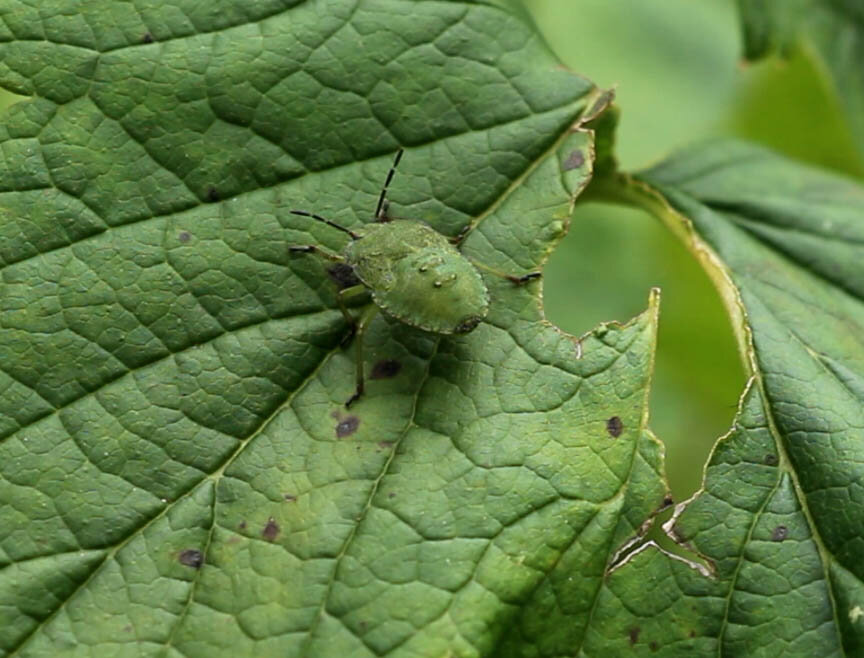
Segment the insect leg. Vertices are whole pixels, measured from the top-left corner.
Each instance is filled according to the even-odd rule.
[[[450,243],[457,246],[466,238],[472,228],[471,224],[466,224],[460,231],[456,236],[449,238]]]
[[[357,340],[355,345],[356,389],[354,393],[345,403],[346,409],[350,407],[354,402],[362,396],[365,386],[363,348],[363,342],[365,331],[378,311],[378,307],[373,304],[368,307],[362,314],[357,322],[356,334]]]
[[[539,271],[530,272],[520,276],[512,275],[473,261],[470,261],[475,267],[506,279],[517,285],[521,285],[533,280],[541,277],[542,273]]]
[[[319,246],[313,245],[289,245],[288,249],[290,253],[315,253],[330,261],[339,262],[344,262],[344,258],[340,255]]]
[[[346,305],[346,302],[351,299],[367,292],[367,288],[362,284],[358,284],[341,290],[337,293],[337,300],[340,310],[349,326],[350,330],[342,340],[342,346],[345,347],[357,332],[357,319],[349,310]]]

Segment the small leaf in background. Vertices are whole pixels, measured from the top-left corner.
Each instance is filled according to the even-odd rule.
[[[864,55],[864,6],[857,0],[787,0],[781,3],[768,0],[737,0],[744,34],[744,54],[747,59],[754,60],[765,57],[775,52],[785,57],[790,56],[800,42],[807,45],[822,62],[834,92],[839,97],[856,141],[860,155],[864,156]]]
[[[753,373],[732,432],[720,441],[708,466],[704,491],[678,511],[668,528],[673,537],[698,551],[714,574],[710,580],[680,560],[664,559],[651,544],[611,575],[600,608],[609,624],[591,635],[589,647],[611,642],[675,657],[685,650],[701,655],[791,656],[858,655],[864,646],[864,627],[861,623],[864,537],[864,321],[864,188],[852,181],[798,164],[758,147],[739,142],[713,141],[677,154],[639,176],[669,203],[659,214],[686,239],[721,284]],[[663,593],[653,598],[634,598],[646,580]]]

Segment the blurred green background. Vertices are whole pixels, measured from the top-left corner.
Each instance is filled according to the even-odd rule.
[[[523,0],[550,45],[567,66],[605,87],[617,86],[617,102],[622,111],[617,153],[623,169],[636,170],[660,159],[674,149],[705,137],[737,136],[763,143],[797,158],[861,177],[864,170],[854,151],[837,104],[811,62],[802,54],[783,64],[775,60],[754,65],[742,64],[739,32],[733,0],[663,0]],[[682,246],[654,219],[640,212],[595,203],[578,207],[568,235],[545,269],[544,290],[547,318],[569,332],[580,335],[605,320],[627,320],[645,308],[650,286],[663,288],[660,337],[652,399],[652,427],[667,446],[667,470],[676,501],[689,496],[700,484],[703,465],[715,440],[729,428],[745,378],[725,313],[711,283]],[[0,91],[0,108],[18,98]]]

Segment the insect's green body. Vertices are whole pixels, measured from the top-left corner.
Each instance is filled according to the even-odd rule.
[[[404,323],[430,332],[442,334],[460,334],[470,332],[486,317],[489,306],[488,291],[477,269],[445,237],[423,222],[414,220],[394,220],[389,222],[366,224],[355,232],[359,237],[348,244],[344,252],[345,261],[352,266],[357,277],[370,290],[374,303],[387,314]]]
[[[539,271],[519,276],[513,276],[470,261],[453,245],[464,237],[465,232],[451,240],[420,220],[390,219],[387,215],[386,192],[402,154],[400,149],[388,174],[379,198],[374,221],[354,230],[346,228],[314,213],[302,210],[290,210],[292,214],[312,218],[350,235],[351,240],[340,255],[315,245],[294,245],[289,247],[290,252],[317,253],[327,259],[347,266],[361,283],[342,288],[337,296],[340,310],[357,337],[356,358],[357,389],[346,403],[346,407],[361,397],[364,390],[364,376],[362,343],[364,334],[378,308],[395,319],[410,326],[437,334],[465,334],[475,329],[487,315],[490,303],[488,290],[477,268],[499,275],[518,285],[540,277]],[[355,317],[347,308],[345,301],[367,291],[371,294],[374,304]]]

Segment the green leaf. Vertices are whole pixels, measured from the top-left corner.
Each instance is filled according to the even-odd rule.
[[[803,42],[821,61],[828,76],[830,85],[842,104],[860,153],[864,155],[864,68],[860,65],[864,59],[864,6],[857,0],[786,0],[779,2],[768,0],[738,0],[744,39],[745,58],[753,60],[763,58],[774,52],[787,57],[799,42]]]
[[[369,220],[394,150],[407,149],[390,194],[393,215],[421,217],[447,236],[472,227],[461,249],[478,262],[517,275],[540,267],[565,230],[572,203],[591,175],[593,140],[579,122],[593,117],[603,94],[559,65],[529,26],[501,7],[463,2],[411,2],[407,0],[124,3],[102,0],[28,3],[9,0],[0,9],[0,85],[34,97],[6,112],[0,138],[0,655],[556,656],[577,647],[593,622],[592,611],[610,557],[665,500],[660,447],[645,425],[659,301],[627,325],[605,325],[580,339],[562,333],[543,320],[539,282],[520,287],[485,273],[493,304],[487,321],[465,337],[441,337],[377,318],[367,340],[368,391],[348,412],[343,404],[354,387],[353,347],[340,346],[348,328],[336,306],[334,280],[316,257],[287,253],[291,243],[342,249],[345,235],[288,211],[304,207],[350,227]]]
[[[597,611],[607,620],[606,627],[590,638],[589,647],[633,645],[634,649],[658,655],[852,656],[864,651],[864,537],[864,441],[864,188],[848,180],[809,168],[752,145],[721,141],[698,146],[677,155],[638,176],[662,196],[646,201],[685,240],[713,274],[727,300],[752,376],[732,431],[718,443],[707,469],[703,492],[677,510],[666,531],[703,557],[710,577],[699,575],[700,564],[668,559],[647,543],[610,577]],[[639,591],[645,581],[654,582],[664,595],[650,597]]]

